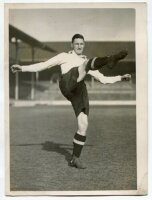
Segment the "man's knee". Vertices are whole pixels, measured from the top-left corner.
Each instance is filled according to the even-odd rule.
[[[88,126],[88,120],[84,118],[85,119],[82,119],[79,123],[80,128],[83,130],[87,130]]]
[[[85,77],[88,71],[86,67],[87,66],[87,62],[89,61],[85,61],[82,65],[78,67],[79,77],[78,75],[77,82],[78,82],[82,81]]]
[[[86,133],[88,126],[88,116],[82,112],[82,113],[79,114],[78,119],[78,130],[81,135],[86,135]]]

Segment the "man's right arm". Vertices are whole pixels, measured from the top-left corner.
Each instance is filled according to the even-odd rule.
[[[47,61],[34,64],[21,66],[19,65],[13,65],[11,68],[14,73],[18,71],[27,72],[38,72],[43,70],[48,69],[54,66],[63,64],[65,61],[65,57],[66,53],[62,53],[58,54],[57,56],[55,56],[48,60]]]

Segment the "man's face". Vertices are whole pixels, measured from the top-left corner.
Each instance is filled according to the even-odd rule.
[[[73,44],[72,42],[71,46],[77,55],[81,55],[83,52],[85,45],[84,40],[80,38],[76,38],[75,40],[74,38]]]

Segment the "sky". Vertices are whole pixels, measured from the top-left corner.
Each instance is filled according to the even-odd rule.
[[[135,41],[135,13],[134,9],[126,9],[120,8],[122,9],[114,8],[116,9],[104,8],[71,8],[67,9],[63,8],[53,9],[46,9],[11,9],[9,15],[9,23],[30,35],[41,41],[70,41],[72,36],[76,33],[80,33],[84,35],[86,41]]]

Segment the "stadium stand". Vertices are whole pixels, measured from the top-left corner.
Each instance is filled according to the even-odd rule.
[[[108,76],[121,75],[127,73],[132,74],[132,81],[127,83],[118,83],[111,85],[102,85],[88,76],[86,77],[86,81],[88,89],[90,100],[96,100],[100,101],[105,100],[136,100],[136,79],[135,74],[136,70],[135,55],[135,42],[131,41],[127,42],[111,42],[107,41],[101,42],[93,42],[87,41],[85,50],[84,54],[90,58],[94,56],[102,56],[106,55],[111,54],[122,49],[127,49],[129,53],[126,59],[118,64],[114,69],[110,70],[106,68],[102,68],[101,71],[104,75]],[[30,73],[20,73],[18,77],[10,72],[10,99],[23,100],[37,100],[41,101],[46,100],[65,100],[61,94],[58,87],[58,81],[60,78],[60,71],[59,67],[55,67],[48,70],[46,70],[39,73],[32,73],[32,77]],[[57,52],[69,52],[70,42],[48,42],[42,43],[39,41],[9,24],[9,38],[10,42],[9,49],[9,64],[11,65],[17,63],[22,65],[44,61],[56,55]],[[18,88],[18,92],[18,96],[15,94]],[[12,38],[16,38],[15,42]],[[18,83],[18,87],[17,89],[16,88]]]

